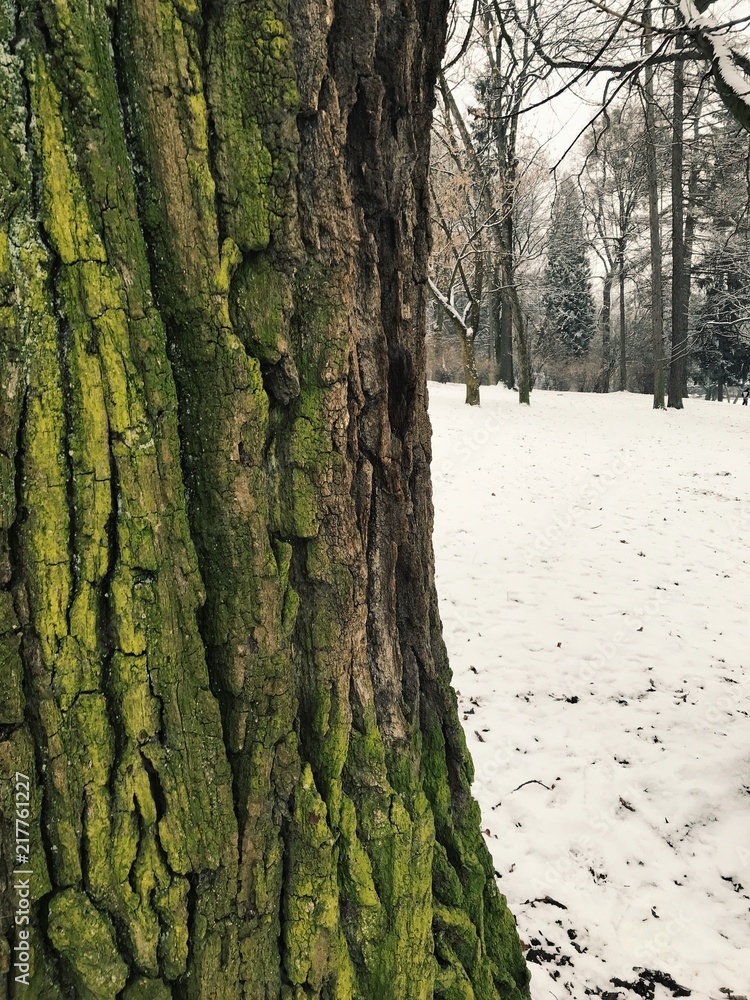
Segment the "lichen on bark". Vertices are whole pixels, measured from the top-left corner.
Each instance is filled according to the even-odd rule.
[[[338,7],[280,0],[224,0],[201,6],[189,0],[27,0],[0,15],[0,75],[8,100],[0,108],[0,760],[34,776],[34,996],[143,1000],[526,998],[528,979],[511,915],[497,889],[470,790],[471,767],[456,711],[434,592],[423,335],[426,252],[426,171],[432,89],[443,42],[444,0],[379,5],[363,0]],[[7,839],[13,801],[2,791],[0,829]]]

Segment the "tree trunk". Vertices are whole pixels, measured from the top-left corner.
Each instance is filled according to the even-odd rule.
[[[531,380],[530,353],[524,318],[516,286],[513,282],[512,255],[512,244],[508,237],[513,231],[509,225],[492,225],[490,229],[490,235],[499,259],[503,282],[504,295],[509,299],[511,307],[510,312],[515,352],[518,363],[518,381],[519,403],[528,405],[530,401]],[[440,89],[446,106],[457,127],[466,155],[468,168],[480,193],[480,202],[487,219],[497,216],[497,207],[493,201],[490,187],[487,183],[469,131],[442,73],[440,79]]]
[[[442,48],[446,5],[410,0],[400,5],[251,4],[230,0],[206,6],[40,0],[1,20],[0,289],[0,745],[5,771],[31,777],[31,997],[139,1000],[287,1000],[469,996],[528,997],[528,977],[511,917],[497,888],[470,791],[471,765],[456,711],[434,590],[424,345],[428,137],[434,80]],[[7,886],[24,855],[11,850],[17,805],[3,783],[1,876]],[[4,971],[19,933],[7,893],[0,909],[6,940]]]
[[[688,369],[687,362],[689,314],[692,277],[692,262],[697,220],[697,206],[699,190],[700,172],[698,155],[697,151],[700,147],[700,118],[703,100],[701,92],[693,108],[694,119],[693,130],[693,145],[692,160],[688,177],[687,194],[687,206],[684,223],[682,304],[683,312],[685,351],[685,360],[682,373],[683,383],[683,396],[688,397]]]
[[[619,292],[619,375],[620,391],[626,391],[627,387],[626,331],[625,274],[625,251],[624,240],[618,241],[617,256],[617,261]]]
[[[651,312],[652,348],[654,360],[653,407],[657,409],[665,409],[664,337],[663,330],[663,308],[661,244],[657,158],[656,153],[654,80],[655,70],[653,66],[648,66],[645,72],[644,90],[646,162],[649,209],[650,252],[651,268]],[[653,49],[651,9],[649,1],[644,7],[644,53],[649,58]]]
[[[525,322],[515,286],[509,286],[509,293],[511,312],[511,321],[514,333],[514,342],[515,354],[518,360],[518,385],[519,403],[530,405],[531,377],[531,367],[530,346],[528,342]]]
[[[508,389],[515,389],[515,382],[513,358],[513,306],[512,297],[508,292],[507,286],[503,283],[501,290],[501,298],[502,306],[500,320],[500,327],[499,378]]]
[[[613,276],[611,271],[607,271],[604,277],[602,297],[602,309],[600,319],[602,335],[602,363],[601,392],[609,393],[612,362],[610,355],[611,346],[611,308],[612,280]]]
[[[687,303],[684,266],[684,222],[683,173],[684,71],[682,62],[678,61],[674,64],[673,106],[673,126],[671,156],[672,231],[672,288],[671,351],[669,380],[668,407],[682,409],[683,389],[685,377],[687,342]]]
[[[469,405],[480,405],[480,385],[476,362],[474,338],[464,335],[461,339],[463,373],[466,391],[465,396],[465,403]]]
[[[490,246],[486,251],[486,260],[485,264],[487,272],[490,276],[490,281],[487,298],[488,302],[488,336],[489,350],[488,381],[490,385],[495,385],[501,380],[502,348],[502,308],[501,287],[502,283],[499,266],[493,250]]]

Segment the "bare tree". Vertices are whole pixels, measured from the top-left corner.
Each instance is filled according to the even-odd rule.
[[[655,409],[665,409],[665,386],[661,234],[660,226],[659,193],[656,141],[656,122],[654,85],[655,67],[649,63],[644,70],[644,81],[642,91],[645,124],[644,141],[648,191],[651,276],[651,323],[654,366],[653,405]],[[647,0],[643,14],[644,25],[643,50],[647,60],[653,54],[653,36],[651,2]]]
[[[750,14],[719,8],[717,0],[680,0],[676,3],[664,1],[654,6],[650,0],[621,0],[622,6],[600,0],[583,0],[573,3],[561,0],[558,4],[545,5],[546,19],[542,23],[538,11],[530,28],[521,17],[516,22],[520,31],[528,35],[537,53],[547,66],[561,73],[561,84],[558,93],[598,74],[604,74],[610,78],[605,88],[604,105],[613,99],[624,85],[635,79],[644,67],[672,63],[699,63],[700,71],[711,78],[717,93],[729,112],[745,130],[750,131],[750,66],[746,30]],[[644,34],[649,32],[659,40],[647,53],[639,43]],[[543,103],[550,99],[549,94],[538,101]]]
[[[466,388],[466,404],[480,405],[479,377],[476,359],[475,342],[479,331],[485,287],[485,273],[492,270],[493,262],[487,251],[488,240],[484,232],[494,225],[494,217],[487,218],[481,192],[477,190],[471,173],[466,169],[465,158],[450,115],[447,111],[433,126],[433,157],[430,186],[434,238],[431,273],[428,283],[436,308],[439,324],[447,323],[460,344],[463,375]]]
[[[495,200],[499,210],[498,222],[503,251],[498,262],[498,292],[496,299],[500,312],[494,323],[495,335],[496,378],[511,388],[514,380],[512,361],[514,290],[517,298],[517,243],[515,235],[517,194],[519,181],[519,124],[521,111],[529,94],[551,72],[538,58],[527,31],[523,33],[514,28],[514,20],[522,16],[527,26],[535,20],[538,0],[528,0],[523,10],[514,0],[481,0],[478,17],[478,35],[486,66],[475,85],[480,104],[473,112],[475,122],[473,131],[479,158],[494,181]]]
[[[507,243],[507,233],[502,224],[503,216],[502,204],[498,202],[494,189],[469,128],[444,75],[440,74],[439,89],[443,103],[443,110],[457,159],[471,178],[479,199],[478,203],[484,219],[484,225],[497,255],[501,272],[503,276],[518,361],[518,382],[519,402],[528,404],[530,400],[530,361],[524,319],[517,288],[508,281],[508,275],[512,273],[512,249]]]
[[[627,386],[627,338],[625,286],[629,271],[629,248],[641,229],[641,220],[637,212],[645,190],[642,166],[644,150],[642,126],[628,104],[621,103],[608,111],[601,126],[593,126],[586,146],[584,166],[579,179],[585,205],[596,237],[594,247],[604,267],[603,311],[603,389],[607,392],[614,359],[609,354],[612,286],[616,278],[619,288],[619,325],[618,352],[619,388],[624,391]]]

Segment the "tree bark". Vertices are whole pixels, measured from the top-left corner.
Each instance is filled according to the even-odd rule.
[[[290,1000],[338,998],[528,997],[528,977],[511,916],[499,894],[470,791],[471,765],[456,711],[434,590],[424,345],[428,131],[447,8],[441,0],[376,5],[360,0],[340,6],[223,0],[210,5],[40,0],[1,20],[0,197],[0,749],[5,771],[31,777],[31,997],[109,1000]],[[11,886],[14,804],[2,785],[2,879]],[[6,941],[1,982],[9,996],[14,934],[8,894],[0,910]]]
[[[678,61],[674,64],[673,99],[673,122],[671,164],[672,217],[672,295],[671,352],[669,378],[668,407],[682,409],[683,389],[685,379],[687,340],[687,297],[685,283],[683,164],[684,90],[684,71],[682,62]]]
[[[480,386],[477,368],[475,347],[473,338],[464,335],[461,340],[463,370],[466,391],[465,396],[465,403],[469,405],[480,405]]]
[[[613,276],[612,272],[608,270],[604,276],[602,299],[602,309],[600,317],[600,325],[602,333],[602,361],[601,392],[609,393],[612,364],[612,360],[610,356],[611,334],[611,303]]]
[[[626,391],[627,385],[626,325],[625,278],[625,243],[624,238],[619,238],[617,250],[617,263],[619,294],[619,385],[620,391]]]
[[[491,278],[488,293],[488,334],[489,348],[488,371],[488,381],[490,385],[495,385],[501,380],[502,348],[502,309],[501,288],[502,280],[500,274],[499,266],[492,249],[487,249],[486,268]]]
[[[697,206],[699,190],[700,170],[697,150],[700,149],[700,120],[704,94],[700,92],[693,108],[694,119],[693,124],[693,147],[687,187],[687,202],[684,223],[683,264],[683,313],[685,348],[686,355],[688,347],[687,335],[689,322],[692,276],[692,263],[697,221]],[[683,396],[688,397],[688,369],[686,356],[682,375],[683,381],[682,388]]]
[[[513,304],[511,295],[507,293],[504,285],[500,294],[502,305],[500,320],[499,367],[499,378],[508,389],[515,389],[515,383],[513,349]]]
[[[652,348],[654,361],[653,408],[665,409],[664,335],[663,326],[662,256],[659,207],[658,172],[657,168],[654,83],[655,68],[651,66],[645,70],[644,94],[646,161],[648,193],[651,273],[651,312]],[[649,1],[644,7],[644,52],[647,57],[652,54],[653,47],[651,6]]]

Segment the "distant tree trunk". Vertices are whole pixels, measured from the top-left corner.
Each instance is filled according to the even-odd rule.
[[[511,229],[506,218],[506,224],[490,226],[490,236],[498,256],[503,280],[503,303],[510,302],[510,321],[512,325],[514,348],[518,364],[518,381],[519,403],[529,404],[531,384],[530,353],[523,312],[521,308],[517,288],[513,282]],[[498,209],[493,200],[469,131],[445,79],[441,73],[440,80],[440,90],[446,107],[459,132],[466,158],[466,165],[473,177],[487,219],[494,218]]]
[[[700,175],[699,159],[695,149],[699,149],[700,137],[700,116],[703,100],[703,96],[701,92],[693,110],[694,117],[693,134],[693,153],[688,177],[687,194],[687,207],[684,224],[683,267],[683,298],[685,351],[687,355],[687,339],[692,277],[692,262],[697,220],[697,206]],[[687,356],[683,368],[683,395],[687,397]]]
[[[658,173],[657,169],[654,82],[655,68],[651,66],[645,70],[644,94],[646,157],[649,211],[650,252],[651,266],[651,313],[652,347],[654,361],[653,408],[665,409],[664,335],[663,328],[662,255],[659,208]],[[644,52],[647,58],[652,54],[653,46],[651,26],[651,5],[648,1],[644,9]]]
[[[461,345],[462,368],[466,392],[465,403],[469,405],[480,405],[480,383],[476,361],[475,342],[477,326],[467,324],[465,320],[457,311],[453,302],[446,299],[430,279],[427,286],[432,290],[438,308],[450,324]],[[478,325],[479,319],[479,306],[475,298],[471,303],[471,320]],[[481,297],[481,284],[479,291]]]
[[[501,305],[500,326],[499,379],[509,389],[515,388],[515,383],[513,349],[513,302],[507,287],[504,282],[500,291]]]
[[[474,294],[471,301],[470,318],[470,331],[462,336],[462,357],[466,390],[465,402],[470,405],[480,405],[480,385],[476,361],[475,342],[480,326],[481,316],[481,305],[483,296],[485,255],[481,252],[477,252],[474,258],[475,263],[473,288]]]
[[[488,265],[492,280],[488,297],[489,305],[489,325],[493,365],[493,385],[502,382],[509,388],[514,388],[512,337],[512,306],[505,292],[502,270],[495,252],[489,254],[490,261]]]
[[[617,265],[619,292],[619,383],[620,391],[626,391],[627,385],[626,325],[625,278],[625,239],[619,238],[617,249]]]
[[[671,163],[672,221],[672,307],[671,350],[668,401],[669,408],[683,409],[683,391],[685,379],[687,342],[687,305],[684,233],[683,161],[684,93],[684,70],[682,62],[676,61],[674,65],[673,92],[673,119]]]
[[[500,279],[499,270],[493,252],[488,249],[485,264],[486,271],[490,277],[489,289],[487,295],[488,307],[487,311],[488,323],[488,380],[490,385],[495,385],[500,381],[501,361],[501,319],[502,307],[500,291]]]
[[[225,2],[205,5],[59,0],[11,2],[0,24],[0,209],[0,757],[7,772],[31,776],[31,996],[51,1000],[347,1000],[351,998],[528,997],[528,976],[511,916],[498,892],[470,788],[472,769],[456,710],[434,589],[424,344],[429,126],[447,5],[407,0],[399,5]],[[15,804],[4,780],[0,800],[0,881],[12,886]],[[3,937],[2,996],[13,995],[11,896],[0,903]]]
[[[480,405],[480,385],[476,361],[474,339],[464,335],[461,339],[462,359],[465,387],[465,403],[469,405]]]
[[[602,296],[602,308],[600,318],[600,325],[602,333],[602,351],[603,361],[601,383],[603,392],[608,393],[610,389],[610,381],[612,364],[611,353],[611,303],[613,276],[612,271],[606,271],[604,278]]]
[[[514,343],[515,355],[518,360],[518,383],[519,403],[530,405],[531,377],[531,364],[530,347],[527,336],[526,324],[515,287],[511,286],[508,292],[511,308],[511,321],[514,333]]]

